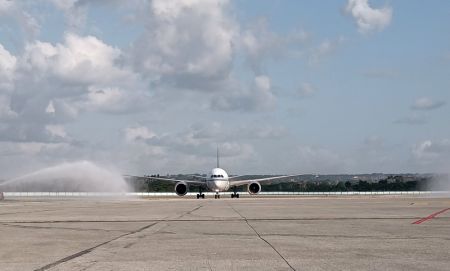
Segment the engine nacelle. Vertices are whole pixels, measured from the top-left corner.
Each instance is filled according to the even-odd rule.
[[[248,185],[247,189],[249,194],[253,195],[258,194],[261,190],[261,186],[258,182],[254,182],[249,184]]]
[[[187,183],[183,182],[178,182],[177,184],[176,182],[175,189],[174,187],[175,192],[178,196],[182,196],[186,195],[189,189],[188,190],[188,186]]]

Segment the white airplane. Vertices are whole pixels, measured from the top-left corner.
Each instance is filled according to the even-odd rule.
[[[201,198],[205,199],[205,194],[201,193],[205,190],[215,192],[215,197],[216,199],[220,198],[220,192],[228,191],[231,187],[233,191],[230,198],[239,198],[239,194],[237,192],[237,187],[244,185],[247,185],[247,190],[250,195],[255,195],[261,192],[261,187],[260,182],[264,182],[268,181],[296,176],[299,175],[289,175],[256,179],[236,180],[238,178],[243,176],[229,176],[225,170],[219,167],[219,152],[217,148],[217,167],[212,169],[209,175],[205,176],[193,175],[196,180],[187,180],[168,178],[146,176],[142,177],[126,175],[126,177],[145,179],[151,181],[157,181],[155,180],[171,182],[175,183],[175,193],[179,196],[183,196],[187,194],[189,190],[189,185],[198,187],[197,199]]]

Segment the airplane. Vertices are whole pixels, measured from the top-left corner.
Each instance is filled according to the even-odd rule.
[[[226,171],[219,166],[219,150],[217,147],[217,166],[211,170],[209,175],[205,176],[199,175],[191,175],[197,179],[192,180],[178,179],[148,176],[139,176],[123,175],[127,178],[131,178],[144,179],[150,181],[165,181],[175,183],[174,191],[179,196],[185,196],[189,191],[189,186],[197,186],[199,193],[196,195],[198,200],[200,198],[204,199],[205,195],[203,191],[207,190],[215,192],[215,199],[220,199],[220,192],[228,191],[231,187],[233,191],[230,198],[239,198],[239,194],[237,191],[237,187],[247,185],[247,192],[251,195],[255,195],[262,191],[260,183],[273,180],[297,176],[299,175],[288,175],[256,179],[236,180],[242,176],[229,176]]]

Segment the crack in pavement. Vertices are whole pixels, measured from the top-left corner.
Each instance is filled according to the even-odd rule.
[[[199,205],[199,206],[188,212],[184,214],[179,217],[178,218],[178,219],[181,218],[186,215],[190,215],[195,211],[196,211],[202,207],[203,207],[203,205]]]
[[[39,268],[34,270],[35,271],[43,271],[48,270],[56,266],[74,259],[89,253],[100,247],[108,244],[121,238],[141,232],[162,222],[166,220],[161,220],[159,221],[155,221],[152,223],[138,229],[115,237],[107,241],[106,241],[94,246],[78,252],[51,263]],[[204,206],[203,205],[199,205],[193,209],[186,212],[176,218],[180,218],[197,210]]]
[[[47,270],[56,266],[62,263],[64,263],[71,260],[86,254],[89,253],[97,248],[119,239],[123,237],[137,233],[149,228],[157,224],[157,222],[150,224],[140,228],[137,230],[120,235],[114,238],[104,242],[97,245],[68,256],[52,263],[46,265],[40,268],[34,270],[37,271],[42,271]]]
[[[250,224],[246,217],[245,217],[232,206],[228,203],[226,204],[243,219],[246,223],[255,233],[258,237],[260,239],[263,241],[273,249],[290,268],[292,270],[296,271],[296,270],[287,260],[272,244],[260,235],[258,231]]]

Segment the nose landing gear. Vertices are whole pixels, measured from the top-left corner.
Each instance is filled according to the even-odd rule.
[[[220,199],[220,194],[217,192],[216,191],[215,198],[216,199]]]

